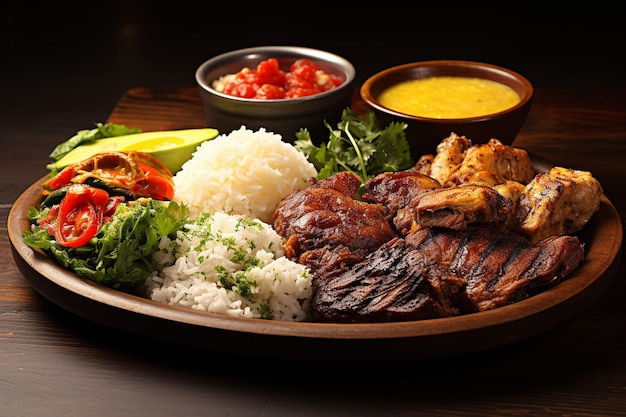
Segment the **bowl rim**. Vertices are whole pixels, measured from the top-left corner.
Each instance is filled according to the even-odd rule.
[[[331,95],[333,95],[348,88],[351,90],[356,78],[356,68],[350,61],[343,57],[331,52],[314,48],[302,46],[278,45],[250,47],[225,52],[212,57],[205,61],[196,69],[195,78],[198,85],[201,89],[211,94],[226,100],[249,103],[280,103],[307,102]],[[331,90],[308,96],[303,97],[279,99],[258,99],[237,97],[222,93],[214,89],[208,81],[206,75],[210,68],[239,56],[264,55],[272,55],[272,52],[288,53],[295,56],[300,56],[319,61],[336,66],[345,75],[345,79],[342,84]],[[260,59],[268,59],[266,58],[260,57]]]
[[[534,96],[534,88],[531,82],[524,76],[517,72],[507,68],[485,62],[462,60],[429,60],[427,61],[419,61],[397,65],[380,71],[372,75],[361,85],[359,93],[363,101],[368,105],[391,116],[402,118],[413,121],[419,121],[437,124],[457,124],[474,123],[482,121],[498,119],[528,105]],[[522,85],[523,94],[520,94],[520,102],[513,106],[499,112],[484,115],[462,118],[433,118],[413,115],[391,109],[381,104],[374,96],[372,92],[372,87],[391,75],[404,71],[416,68],[425,68],[428,67],[438,67],[445,68],[460,67],[471,68],[493,73],[499,73],[516,80]],[[477,74],[476,78],[481,78]]]

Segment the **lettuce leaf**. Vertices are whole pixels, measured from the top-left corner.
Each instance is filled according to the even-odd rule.
[[[59,160],[73,149],[83,144],[105,138],[119,136],[141,132],[141,130],[136,128],[130,128],[120,124],[116,124],[108,123],[104,124],[100,123],[96,123],[96,128],[89,130],[80,130],[73,136],[55,147],[49,156],[54,162]]]

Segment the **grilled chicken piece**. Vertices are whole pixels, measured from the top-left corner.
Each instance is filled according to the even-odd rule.
[[[526,185],[535,175],[529,155],[525,150],[502,144],[498,139],[491,139],[487,144],[473,145],[466,149],[464,157],[461,163],[455,171],[445,179],[437,178],[444,186],[451,186],[469,183],[476,183],[476,175],[485,171],[492,174],[499,184],[509,181],[515,181]]]
[[[555,167],[544,173],[538,174],[525,188],[521,194],[516,215],[519,225],[516,230],[533,242],[538,242],[550,236],[557,236],[575,233],[584,227],[595,212],[599,209],[601,196],[603,192],[601,185],[589,172],[559,167]]]
[[[284,245],[287,256],[296,260],[304,253],[329,246],[333,248],[345,246],[353,256],[365,256],[396,236],[387,219],[385,210],[382,205],[362,201],[357,198],[361,180],[355,173],[342,172],[322,180],[314,180],[309,187],[294,192],[283,199],[279,204],[273,215],[273,228],[287,241]]]
[[[479,184],[492,186],[510,181],[514,181],[526,184],[536,175],[532,168],[530,157],[525,150],[509,146],[496,139],[491,139],[487,144],[472,144],[471,139],[452,133],[437,146],[437,152],[434,156],[430,155],[423,155],[415,165],[412,170],[428,175],[440,182],[444,187],[465,184]]]
[[[349,269],[326,276],[320,271],[315,272],[313,280],[314,293],[310,304],[312,317],[317,321],[338,322],[372,322],[418,320],[453,316],[487,310],[522,300],[556,284],[580,265],[585,254],[578,238],[569,236],[553,237],[533,245],[520,235],[510,232],[499,232],[490,227],[479,226],[460,231],[446,229],[424,228],[406,237],[392,240]]]
[[[452,132],[450,136],[442,140],[436,148],[436,153],[430,165],[430,172],[422,172],[430,176],[438,181],[444,185],[450,177],[459,167],[464,160],[466,151],[472,146],[472,142],[464,136],[460,136]]]
[[[503,219],[502,230],[513,230],[517,228],[518,224],[518,220],[516,216],[517,211],[521,194],[525,188],[524,184],[514,181],[507,181],[503,184],[494,185],[493,189],[501,195],[511,206],[511,210],[506,219]]]
[[[415,172],[430,176],[432,168],[432,164],[434,160],[434,154],[425,154],[420,157],[414,166],[408,169],[407,171]]]

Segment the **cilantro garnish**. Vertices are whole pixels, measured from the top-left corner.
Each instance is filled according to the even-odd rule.
[[[392,122],[383,129],[379,127],[379,122],[372,111],[368,111],[364,118],[359,117],[349,107],[342,112],[342,117],[335,130],[324,120],[324,124],[329,129],[329,141],[321,143],[319,147],[314,144],[307,129],[301,129],[296,135],[295,147],[305,154],[308,159],[318,170],[318,179],[323,179],[341,171],[348,171],[356,173],[364,182],[381,173],[391,171],[400,171],[410,168],[414,163],[410,153],[410,148],[405,133],[407,123]]]

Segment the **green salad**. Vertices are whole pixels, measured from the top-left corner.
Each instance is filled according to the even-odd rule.
[[[78,275],[104,285],[120,289],[130,290],[142,283],[153,270],[151,262],[152,254],[156,252],[161,238],[167,236],[173,240],[187,219],[187,208],[174,202],[167,202],[146,198],[120,203],[109,221],[103,223],[95,236],[89,239],[86,244],[76,247],[63,246],[44,228],[37,223],[46,217],[52,208],[48,207],[39,210],[32,208],[28,214],[33,224],[32,229],[24,234],[24,242],[34,248],[39,248],[53,258],[61,265],[73,271]]]

